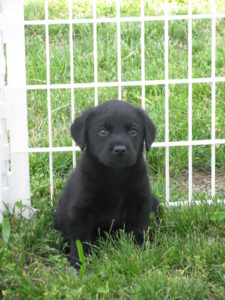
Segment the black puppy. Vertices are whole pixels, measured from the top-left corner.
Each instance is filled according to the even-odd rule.
[[[71,265],[76,266],[78,255],[76,244],[77,239],[81,240],[85,254],[88,250],[88,242],[93,242],[101,233],[114,231],[123,228],[128,233],[132,232],[137,243],[141,244],[143,240],[143,235],[148,226],[150,212],[156,213],[159,203],[151,193],[145,162],[143,156],[144,141],[147,152],[150,148],[156,135],[156,128],[145,112],[125,102],[115,100],[106,102],[95,108],[90,108],[74,121],[71,127],[71,134],[73,138],[80,147],[84,151],[78,165],[69,178],[59,201],[55,216],[56,228],[61,230],[70,240],[70,249]]]

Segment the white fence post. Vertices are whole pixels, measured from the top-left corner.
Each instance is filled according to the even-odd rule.
[[[9,148],[7,136],[7,128],[6,124],[7,112],[5,97],[5,68],[4,45],[4,35],[3,37],[4,25],[3,4],[0,0],[0,224],[2,221],[2,214],[4,211],[4,202],[7,202],[11,197],[10,193],[9,166]]]
[[[8,0],[3,2],[3,12],[5,21],[4,28],[4,36],[6,44],[7,68],[7,86],[5,95],[8,109],[7,120],[10,137],[10,148],[11,170],[11,178],[12,192],[10,197],[5,200],[9,208],[13,208],[15,202],[21,200],[23,204],[30,206],[30,191],[29,168],[28,143],[27,109],[26,92],[25,54],[24,25],[24,19],[23,0]],[[0,199],[1,205],[3,205],[3,199]]]

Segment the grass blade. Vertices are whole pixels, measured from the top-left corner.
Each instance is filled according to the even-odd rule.
[[[5,217],[3,221],[2,228],[2,233],[3,241],[4,239],[5,243],[9,243],[8,242],[10,236],[10,232],[11,228],[9,218],[7,217]]]
[[[82,279],[84,274],[86,265],[84,255],[82,244],[80,240],[76,240],[77,249],[78,249],[79,260],[81,261],[82,265],[80,271],[80,279]]]

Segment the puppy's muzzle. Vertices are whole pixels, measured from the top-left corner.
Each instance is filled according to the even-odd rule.
[[[127,153],[127,147],[123,145],[118,145],[114,146],[114,147],[112,151],[115,156],[125,156]]]

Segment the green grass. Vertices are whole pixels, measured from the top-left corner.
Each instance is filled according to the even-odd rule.
[[[224,294],[224,260],[225,252],[224,219],[215,220],[214,216],[220,212],[224,213],[224,205],[215,203],[211,206],[205,206],[204,201],[211,197],[208,189],[204,189],[205,185],[210,188],[211,155],[211,146],[193,146],[193,198],[203,202],[201,207],[172,208],[165,211],[159,225],[150,220],[151,243],[146,236],[145,250],[134,246],[133,241],[122,232],[120,237],[99,242],[93,249],[93,254],[88,257],[86,270],[82,279],[68,265],[67,259],[59,247],[62,237],[53,228],[53,216],[55,203],[64,186],[67,176],[72,170],[72,153],[53,153],[54,206],[50,206],[49,153],[33,153],[29,155],[31,184],[32,205],[39,210],[36,215],[28,221],[10,215],[11,233],[7,245],[0,236],[0,289],[7,299],[115,299],[222,299]],[[25,26],[27,85],[46,84],[46,45],[45,26]],[[93,28],[91,24],[73,25],[74,56],[73,60],[74,74],[73,82],[80,83],[94,82]],[[49,29],[50,51],[50,73],[51,84],[70,83],[69,25],[51,25]],[[47,90],[31,91],[27,92],[28,114],[29,147],[49,147]],[[97,24],[98,82],[117,81],[117,31],[116,24]],[[141,80],[141,64],[140,23],[121,23],[121,51],[122,81]],[[145,68],[146,80],[161,80],[165,77],[164,54],[164,21],[145,22]],[[71,107],[71,89],[57,89],[50,92],[52,121],[52,143],[54,147],[72,145],[69,129],[72,120]],[[169,21],[169,79],[188,78],[188,21]],[[169,85],[169,141],[188,140],[188,84]],[[193,20],[192,78],[211,77],[211,22],[207,20]],[[194,140],[211,139],[211,86],[206,84],[193,84],[192,125]],[[172,147],[169,154],[170,160],[170,201],[181,201],[188,198],[188,147]],[[165,86],[145,86],[146,110],[156,125],[157,131],[156,142],[165,141]],[[146,159],[153,190],[161,202],[165,202],[165,148],[152,148]],[[225,76],[225,51],[224,20],[218,19],[216,23],[216,76]],[[216,138],[224,139],[225,83],[216,83],[216,117],[215,124]],[[224,199],[225,145],[216,146],[216,198]],[[90,88],[74,89],[74,113],[77,117],[87,108],[94,105],[94,89]],[[25,19],[44,19],[44,0],[31,1],[25,0]],[[67,1],[49,0],[49,18],[60,19],[68,18]],[[72,4],[74,18],[92,18],[92,2],[76,0]],[[141,107],[141,87],[122,87],[122,99]],[[116,17],[116,2],[97,1],[97,17]],[[140,16],[140,2],[136,0],[121,1],[121,16]],[[145,1],[145,15],[164,15],[164,1]],[[98,103],[118,98],[118,88],[98,88]],[[169,14],[187,14],[187,0],[182,1],[169,1]],[[211,13],[210,1],[193,1],[193,13]],[[217,1],[218,14],[225,12],[224,1]],[[80,152],[76,152],[76,160],[79,160]]]
[[[82,278],[68,264],[67,258],[60,249],[61,235],[53,229],[53,217],[54,209],[48,201],[42,201],[38,204],[40,209],[33,218],[27,221],[21,217],[16,218],[10,215],[11,233],[7,244],[0,238],[0,289],[7,299],[101,299],[202,299],[222,299],[224,294],[224,281],[225,267],[224,263],[225,249],[225,237],[224,233],[225,217],[225,206],[215,202],[210,206],[203,204],[198,207],[194,206],[179,208],[172,208],[165,212],[157,225],[152,217],[150,221],[149,234],[146,235],[145,243],[142,248],[134,245],[132,237],[126,236],[123,231],[115,238],[109,237],[105,240],[101,240],[92,247],[92,254],[86,258],[86,269]]]

